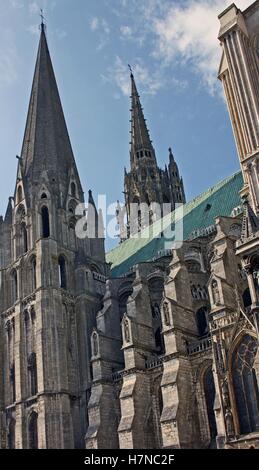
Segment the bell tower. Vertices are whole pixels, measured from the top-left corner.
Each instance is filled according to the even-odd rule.
[[[151,203],[160,205],[161,215],[163,217],[163,204],[167,204],[167,212],[174,210],[176,203],[185,203],[185,197],[183,181],[179,174],[178,168],[170,147],[169,152],[169,167],[165,166],[164,170],[158,167],[155,150],[151,139],[149,133],[140,100],[134,76],[131,70],[130,78],[131,82],[131,128],[130,132],[131,136],[130,149],[130,172],[125,171],[124,182],[125,203],[128,221],[132,223],[132,204],[145,204],[149,207]],[[154,221],[151,216],[145,221],[138,220],[134,227],[131,226],[131,234],[137,232],[146,225]]]
[[[0,305],[1,318],[0,361],[2,365],[0,380],[0,428],[2,437],[0,448],[83,448],[87,422],[87,405],[91,380],[90,349],[90,335],[95,325],[95,316],[100,307],[100,295],[105,286],[106,268],[103,238],[87,237],[81,239],[76,236],[77,213],[75,208],[80,204],[84,204],[84,196],[67,129],[46,38],[46,25],[42,22],[38,52],[21,155],[18,159],[18,168],[14,196],[10,198],[5,218],[0,223],[1,272]]]

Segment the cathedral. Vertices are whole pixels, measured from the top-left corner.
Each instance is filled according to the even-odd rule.
[[[21,154],[18,158],[15,190],[0,223],[0,449],[240,449],[259,448],[259,36],[259,0],[257,0],[242,12],[233,4],[219,15],[219,40],[222,52],[219,72],[234,132],[241,170],[186,203],[183,181],[171,149],[169,149],[169,163],[164,169],[158,168],[155,151],[147,127],[134,76],[131,71],[131,123],[130,168],[124,172],[125,218],[121,206],[116,213],[121,235],[118,246],[106,254],[100,214],[90,191],[85,200],[65,121],[45,33],[45,25],[41,23],[41,33]],[[148,220],[143,222],[141,214],[132,217],[132,206],[157,203],[168,208],[158,218],[150,210]],[[85,203],[92,207],[94,219],[86,218],[87,236],[77,237],[78,206]],[[182,212],[182,244],[174,243],[174,232],[179,206]]]

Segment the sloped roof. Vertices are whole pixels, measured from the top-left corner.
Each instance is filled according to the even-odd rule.
[[[230,216],[233,209],[241,204],[239,193],[243,185],[242,172],[238,172],[233,175],[225,179],[190,201],[183,206],[183,240],[187,240],[194,231],[206,228],[213,225],[217,216]],[[165,241],[172,239],[167,233],[170,229],[181,216],[181,211],[177,210],[167,215],[161,220],[156,222],[149,228],[143,229],[136,238],[130,238],[106,254],[106,258],[107,262],[112,264],[111,269],[111,273],[112,277],[118,277],[126,273],[133,266],[138,263],[152,260],[160,251],[170,247],[170,243],[165,245]],[[158,235],[163,232],[162,236]]]

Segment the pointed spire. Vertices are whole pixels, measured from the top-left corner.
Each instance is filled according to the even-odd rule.
[[[247,197],[245,197],[243,202],[244,208],[244,214],[243,218],[241,236],[241,240],[244,241],[255,234],[255,233],[259,231],[259,221],[253,210],[249,204]]]
[[[9,197],[9,199],[8,203],[7,208],[4,219],[4,222],[10,225],[12,224],[12,220],[13,204],[13,197]]]
[[[152,158],[156,162],[155,154],[151,139],[150,140],[149,132],[147,128],[146,122],[140,100],[135,81],[134,76],[130,66],[131,90],[131,153],[131,165],[136,164],[138,160],[145,156]]]
[[[82,192],[81,186],[65,121],[56,81],[48,47],[45,31],[45,27],[42,14],[41,31],[38,52],[32,87],[28,113],[21,155],[23,166],[24,176],[32,181],[39,181],[43,173],[47,174],[49,181],[63,186],[62,191],[69,183],[68,179],[69,171],[73,166],[74,171],[78,178],[79,191]]]
[[[98,233],[98,215],[92,192],[90,189],[88,192],[88,203],[87,214],[88,238],[96,238]]]
[[[96,208],[92,192],[92,190],[89,190],[88,193],[88,204],[91,204],[96,210]]]
[[[170,146],[168,150],[169,152],[169,160],[170,164],[172,162],[174,162],[174,157],[172,152],[172,148]]]

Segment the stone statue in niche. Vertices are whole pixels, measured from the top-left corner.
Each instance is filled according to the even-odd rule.
[[[96,333],[94,333],[92,337],[93,351],[93,355],[96,356],[97,356],[99,351],[98,342],[98,338]]]
[[[225,412],[225,417],[226,431],[228,437],[234,437],[235,433],[234,427],[233,416],[232,414],[230,400],[228,382],[226,376],[223,381],[221,386],[222,394],[222,401]]]
[[[235,433],[233,419],[232,413],[230,408],[227,408],[225,412],[225,418],[226,428],[226,432],[228,437],[234,437]]]
[[[220,294],[218,286],[218,283],[215,279],[212,283],[212,287],[213,301],[215,305],[219,305],[220,303]]]
[[[217,364],[218,368],[220,373],[223,374],[225,373],[225,368],[223,354],[221,343],[217,342],[215,344],[215,352]],[[213,326],[217,327],[217,324]],[[223,388],[223,385],[222,386]]]
[[[130,342],[130,332],[129,323],[127,319],[125,319],[124,322],[124,335],[125,341],[126,343]]]
[[[156,302],[153,306],[154,316],[154,318],[159,318],[160,316],[160,309],[157,303]]]
[[[229,408],[230,406],[229,391],[228,386],[227,379],[225,378],[222,383],[222,396],[223,404],[225,408]]]
[[[163,306],[164,316],[164,320],[166,325],[169,326],[170,324],[170,317],[169,306],[167,302],[164,302]]]
[[[257,266],[256,268],[253,272],[253,276],[255,288],[258,293],[259,291],[259,270]]]

